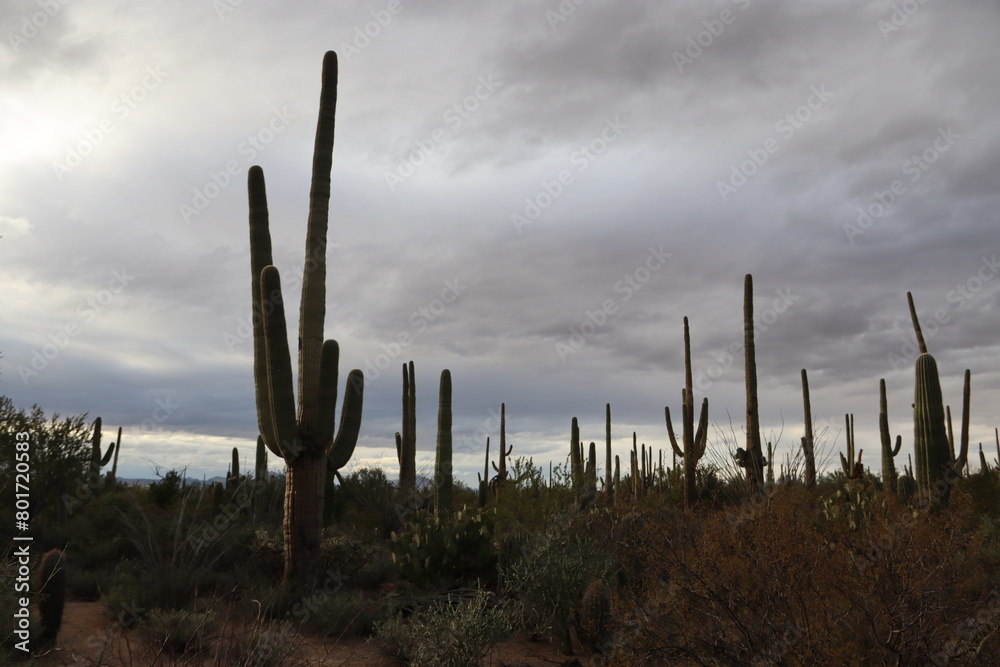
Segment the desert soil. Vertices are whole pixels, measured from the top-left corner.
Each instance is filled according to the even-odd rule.
[[[109,619],[104,603],[68,600],[64,612],[62,626],[54,648],[41,657],[37,664],[48,666],[120,667],[133,665],[154,666],[188,665],[200,667],[220,664],[210,657],[201,658],[158,656],[154,648],[136,632],[122,629]],[[342,640],[307,638],[302,647],[302,657],[289,663],[296,666],[317,665],[376,667],[402,665],[400,661],[384,655],[374,643],[359,639]],[[585,660],[563,655],[553,643],[533,642],[518,636],[496,646],[483,664],[493,667],[546,667],[590,664]]]

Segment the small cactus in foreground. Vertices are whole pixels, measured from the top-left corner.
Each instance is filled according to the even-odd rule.
[[[65,562],[63,552],[57,549],[53,549],[44,554],[37,573],[38,599],[38,607],[41,623],[39,638],[43,645],[54,643],[61,626],[62,616],[65,604]]]
[[[601,653],[611,634],[612,611],[611,590],[605,582],[596,579],[588,585],[582,598],[580,607],[577,613],[577,634],[584,647],[593,653]]]

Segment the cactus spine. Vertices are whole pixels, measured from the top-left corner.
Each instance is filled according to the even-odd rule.
[[[445,516],[450,513],[452,504],[453,479],[452,456],[452,385],[450,371],[446,369],[442,371],[440,381],[437,444],[434,479],[434,507],[436,516]]]
[[[696,501],[696,464],[704,455],[707,439],[708,415],[708,398],[703,399],[697,430],[694,426],[694,404],[690,349],[690,339],[688,318],[684,316],[684,348],[685,386],[682,392],[682,436],[683,450],[678,446],[670,415],[669,407],[665,407],[665,417],[667,430],[671,446],[678,457],[683,459],[685,483],[684,488],[684,504],[686,509],[691,509]]]
[[[402,490],[411,491],[415,488],[416,478],[415,451],[416,412],[415,407],[415,376],[414,365],[411,361],[403,365],[402,426],[402,433],[396,433],[397,458],[399,465],[399,479],[398,488]]]
[[[807,373],[806,369],[801,369],[801,377],[803,394],[805,435],[802,439],[802,449],[805,462],[805,483],[806,487],[811,489],[816,487],[816,475],[815,458],[814,437],[811,410],[811,405]]]
[[[65,565],[63,552],[57,549],[52,549],[44,554],[38,570],[38,606],[41,623],[39,639],[43,645],[48,645],[54,642],[60,629],[65,602]]]
[[[898,476],[894,465],[893,458],[898,455],[902,443],[901,436],[897,436],[894,448],[889,428],[887,412],[887,397],[885,380],[880,378],[880,401],[879,424],[880,436],[882,451],[882,472],[884,488],[893,492],[897,491],[897,484]]]
[[[319,112],[313,158],[298,338],[298,404],[293,389],[293,376],[278,269],[273,266],[264,175],[259,165],[249,168],[248,177],[254,342],[254,373],[259,430],[268,449],[286,462],[284,527],[285,582],[301,590],[312,590],[318,574],[324,488],[327,473],[343,467],[354,451],[361,423],[364,377],[360,370],[352,370],[348,377],[339,430],[334,434],[339,358],[339,347],[335,340],[323,340],[326,303],[326,261],[330,190],[338,75],[337,55],[331,51],[324,55]]]

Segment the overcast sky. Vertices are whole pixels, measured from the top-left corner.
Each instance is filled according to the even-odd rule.
[[[972,369],[972,438],[995,456],[992,416],[1000,398],[1000,263],[1000,113],[1000,7],[994,2],[705,1],[373,2],[18,2],[0,7],[0,278],[5,290],[0,316],[0,391],[20,407],[103,417],[106,432],[125,427],[119,475],[150,477],[154,464],[198,476],[224,474],[234,444],[251,467],[257,428],[253,391],[246,174],[257,163],[266,175],[276,264],[282,273],[291,327],[296,327],[322,55],[332,48],[341,56],[332,188],[326,334],[341,344],[341,369],[366,368],[364,417],[359,445],[349,467],[377,463],[396,476],[393,436],[401,421],[401,365],[414,359],[417,379],[418,470],[431,475],[440,371],[454,375],[455,462],[464,481],[473,481],[502,401],[514,455],[565,462],[571,417],[578,416],[584,441],[604,441],[604,403],[612,404],[614,448],[626,464],[633,433],[655,448],[668,448],[662,408],[679,415],[683,380],[682,317],[690,317],[696,398],[710,400],[710,459],[720,463],[743,437],[743,275],[754,276],[761,422],[765,439],[778,437],[781,457],[797,448],[803,431],[800,368],[809,370],[814,418],[826,426],[820,458],[831,466],[843,444],[843,414],[853,412],[865,462],[879,473],[878,382],[888,383],[890,428],[912,453],[913,346],[905,293],[912,291],[941,374],[945,400],[960,412],[962,371]]]

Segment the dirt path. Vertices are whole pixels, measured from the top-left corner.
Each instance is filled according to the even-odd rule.
[[[44,666],[67,665],[97,667],[111,667],[187,665],[201,667],[221,664],[211,657],[188,657],[172,658],[160,655],[136,632],[122,629],[120,625],[109,619],[104,604],[100,602],[67,601],[61,629],[55,647],[36,663]],[[401,665],[400,661],[384,655],[374,643],[359,639],[342,640],[307,638],[301,647],[299,658],[288,662],[289,667],[311,665],[382,667]],[[542,642],[531,642],[518,637],[499,644],[484,663],[492,667],[547,667],[588,664],[561,654],[554,645]]]

